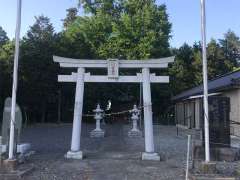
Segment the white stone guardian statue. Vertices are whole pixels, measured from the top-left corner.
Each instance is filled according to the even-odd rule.
[[[138,123],[139,119],[140,111],[137,107],[138,106],[134,105],[132,110],[128,111],[132,114],[131,118],[133,125],[132,124],[132,129],[128,132],[128,136],[131,137],[140,137],[142,136],[142,132],[140,131],[138,127]]]
[[[104,137],[105,133],[105,131],[101,129],[100,124],[100,122],[103,118],[103,110],[100,108],[100,104],[97,104],[97,106],[95,110],[92,111],[95,113],[94,119],[96,120],[96,128],[90,132],[90,137],[96,138],[103,137]]]

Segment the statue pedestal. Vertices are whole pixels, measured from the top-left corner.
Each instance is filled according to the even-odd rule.
[[[90,137],[93,138],[101,138],[105,136],[105,131],[101,130],[100,130],[95,129],[90,132]]]
[[[128,133],[128,137],[133,138],[143,137],[142,136],[142,132],[139,130],[130,130]]]
[[[17,153],[25,154],[29,152],[31,148],[31,144],[29,143],[24,143],[20,144],[17,144]],[[7,152],[7,146],[2,144],[1,146],[0,144],[0,155],[3,153]]]
[[[72,151],[68,151],[66,155],[65,153],[65,158],[70,159],[78,159],[82,160],[83,159],[83,155],[82,151],[78,151],[74,152]]]
[[[143,152],[142,155],[142,160],[158,161],[160,161],[160,157],[158,153],[153,153]]]

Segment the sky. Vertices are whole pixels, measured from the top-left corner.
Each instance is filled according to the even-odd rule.
[[[169,15],[169,19],[172,24],[172,38],[170,41],[171,47],[179,47],[185,42],[191,45],[196,41],[201,41],[200,22],[200,0],[156,0],[157,4],[165,3],[167,7],[167,11]],[[207,37],[208,41],[212,38],[218,39],[223,38],[223,34],[227,32],[230,29],[240,36],[240,9],[239,11],[240,4],[240,0],[206,0],[207,28]],[[34,16],[43,15],[48,16],[53,24],[57,32],[62,30],[63,25],[61,20],[66,16],[66,9],[77,5],[77,0],[43,0],[39,1],[33,0],[22,0],[22,15],[21,36],[24,36],[29,28],[35,21]],[[0,24],[7,33],[10,38],[14,38],[16,15],[16,4],[17,0],[0,0]]]

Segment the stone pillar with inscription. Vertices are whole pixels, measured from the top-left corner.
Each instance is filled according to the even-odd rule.
[[[22,143],[20,137],[21,137],[22,127],[22,120],[23,122],[22,112],[20,107],[17,103],[16,105],[15,112],[15,128],[14,147],[14,154],[18,153],[23,154],[24,154],[30,151],[31,145],[30,143]],[[1,151],[0,154],[8,151],[9,137],[11,113],[11,103],[12,101],[10,97],[9,97],[5,99],[3,114],[2,127],[2,142],[0,146]]]

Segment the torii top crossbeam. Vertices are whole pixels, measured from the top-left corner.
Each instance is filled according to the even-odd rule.
[[[53,56],[54,61],[59,63],[61,67],[68,68],[103,68],[108,69],[108,75],[101,75],[95,76],[97,75],[92,75],[89,73],[85,73],[83,79],[84,82],[108,82],[131,83],[136,83],[141,82],[143,81],[142,74],[138,72],[136,76],[119,76],[119,69],[122,68],[142,68],[140,69],[146,68],[150,69],[151,68],[166,68],[168,67],[168,63],[170,63],[174,61],[174,57],[163,58],[159,59],[141,60],[118,60],[114,59],[106,60],[97,60],[75,59],[56,56]],[[73,73],[70,75],[58,75],[58,81],[61,82],[76,82],[77,80],[77,73]],[[157,76],[154,74],[150,74],[150,82],[153,83],[168,83],[169,81],[169,77],[167,76]]]
[[[174,61],[174,56],[172,57],[162,58],[158,59],[138,60],[119,60],[119,68],[167,68],[169,63],[175,62]],[[53,56],[53,58],[54,62],[58,62],[59,63],[61,67],[76,67],[95,68],[107,68],[108,66],[108,61],[106,60],[94,60],[80,59],[64,58],[66,57]]]

